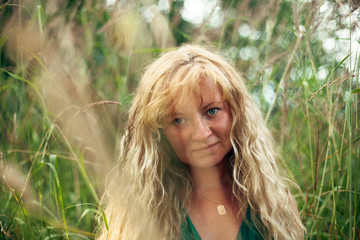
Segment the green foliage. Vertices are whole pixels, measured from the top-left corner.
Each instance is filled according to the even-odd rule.
[[[185,16],[187,1],[117,1],[115,5],[107,7],[105,1],[40,1],[1,1],[0,6],[0,95],[1,102],[0,135],[1,150],[0,159],[0,239],[95,239],[96,214],[107,222],[105,214],[99,207],[99,197],[102,193],[104,179],[116,157],[116,146],[127,118],[127,110],[144,67],[155,57],[162,52],[184,43],[211,44],[224,54],[246,78],[248,87],[259,104],[278,143],[283,158],[280,162],[300,188],[295,194],[301,217],[307,229],[307,239],[358,239],[360,235],[359,188],[360,184],[359,115],[359,46],[360,28],[358,22],[360,10],[355,2],[329,1],[249,1],[223,0],[216,9],[212,1],[205,1],[210,9],[199,25]],[[159,7],[166,2],[170,3],[168,7]]]

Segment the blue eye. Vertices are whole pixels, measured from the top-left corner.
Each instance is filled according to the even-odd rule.
[[[207,114],[212,115],[216,114],[217,113],[219,109],[217,108],[212,108],[208,110],[207,113]]]
[[[173,122],[178,125],[182,124],[184,121],[184,119],[182,118],[176,118],[176,120],[175,118]]]

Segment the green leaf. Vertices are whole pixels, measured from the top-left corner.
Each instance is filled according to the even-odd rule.
[[[38,89],[35,84],[30,81],[25,79],[22,77],[18,75],[8,71],[2,68],[0,68],[0,72],[1,71],[5,72],[13,78],[24,82],[28,84],[31,88],[32,87],[35,92],[36,92],[40,99],[44,109],[44,113],[46,114],[47,113],[46,109],[46,105],[44,100],[39,90]]]
[[[352,95],[353,93],[360,94],[360,88],[358,88],[351,91]]]
[[[8,85],[4,85],[0,87],[0,91],[3,91],[11,87],[11,85],[7,84]]]
[[[6,41],[8,37],[7,34],[5,37],[4,35],[1,39],[0,37],[0,47],[2,47]]]

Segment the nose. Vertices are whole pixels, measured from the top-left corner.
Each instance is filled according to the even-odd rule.
[[[212,131],[207,121],[204,119],[200,117],[198,117],[194,120],[193,127],[192,136],[192,140],[202,140],[207,138],[211,135]]]

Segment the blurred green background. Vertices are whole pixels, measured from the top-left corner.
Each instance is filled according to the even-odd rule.
[[[246,84],[262,110],[265,118],[276,139],[282,157],[279,161],[300,188],[293,191],[309,239],[360,239],[360,194],[359,98],[360,12],[359,1],[295,0],[158,0],[80,1],[60,0],[9,0],[0,2],[0,103],[1,107],[0,130],[0,239],[95,239],[96,215],[103,212],[98,206],[106,174],[116,159],[116,147],[126,121],[127,111],[135,89],[145,66],[160,53],[185,43],[210,44],[230,59],[239,72],[247,79]]]

